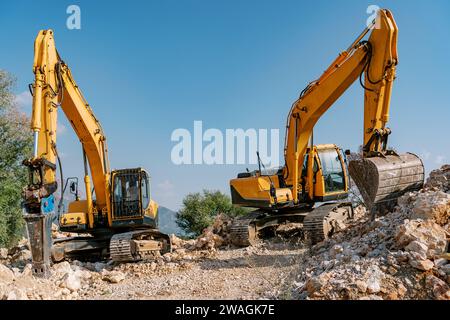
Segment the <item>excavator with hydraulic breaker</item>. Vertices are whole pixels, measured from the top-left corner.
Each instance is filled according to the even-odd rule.
[[[34,133],[34,152],[32,158],[25,160],[24,164],[29,170],[29,184],[23,189],[24,213],[32,255],[34,274],[49,276],[51,260],[58,261],[65,259],[96,259],[109,257],[114,261],[136,261],[171,251],[170,237],[158,230],[158,206],[150,197],[150,179],[148,173],[141,168],[110,170],[106,138],[105,134],[90,105],[86,102],[67,65],[61,58],[55,46],[53,30],[40,30],[34,44],[34,59],[33,70],[35,77],[34,83],[30,84],[30,90],[32,94],[32,107],[31,128]],[[64,182],[60,159],[56,143],[58,109],[62,109],[80,141],[84,162],[84,179],[86,198],[81,200],[78,195],[78,178],[69,178]],[[58,218],[60,231],[74,233],[78,236],[51,240],[51,223]],[[60,198],[57,212],[47,210],[58,188],[57,177],[57,160],[60,168]],[[75,200],[68,204],[68,210],[63,210],[64,192],[68,184],[71,193],[75,194]]]
[[[284,152],[285,166],[274,170],[261,170],[261,160],[258,170],[238,174],[230,183],[232,201],[234,205],[257,209],[234,221],[231,227],[231,238],[236,245],[245,246],[253,244],[268,231],[276,229],[281,223],[290,222],[302,223],[304,232],[314,244],[331,236],[345,221],[353,216],[352,203],[348,201],[349,183],[349,174],[360,191],[365,204],[373,216],[390,209],[396,205],[398,198],[406,192],[421,189],[424,181],[424,167],[420,157],[411,153],[400,154],[387,147],[388,137],[391,131],[387,126],[391,96],[398,62],[397,45],[398,29],[392,14],[389,10],[381,9],[371,25],[367,26],[352,44],[338,56],[318,79],[309,83],[291,107],[287,120]],[[364,91],[364,126],[362,152],[359,158],[348,161],[347,156],[350,151],[344,152],[334,144],[314,145],[312,139],[314,126],[320,118],[333,104],[358,78]],[[347,129],[341,126],[335,130]]]

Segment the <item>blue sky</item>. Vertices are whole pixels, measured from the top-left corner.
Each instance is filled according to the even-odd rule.
[[[24,111],[30,113],[30,98],[27,94],[27,86],[33,79],[32,67],[34,38],[40,29],[53,28],[57,47],[63,59],[71,68],[75,79],[101,122],[107,136],[112,168],[143,166],[151,173],[153,196],[158,203],[177,210],[185,194],[208,188],[229,192],[228,183],[246,165],[173,165],[170,156],[174,143],[170,139],[173,130],[179,128],[193,129],[193,120],[202,120],[205,129],[252,128],[280,129],[280,155],[284,137],[284,126],[290,106],[307,83],[321,75],[340,51],[344,50],[362,30],[368,17],[365,9],[371,4],[391,9],[399,28],[399,65],[391,103],[390,144],[398,150],[417,153],[423,158],[427,172],[450,161],[450,142],[448,131],[450,115],[449,55],[450,49],[450,1],[295,1],[235,0],[137,1],[118,2],[94,1],[43,1],[14,1],[0,4],[0,23],[3,47],[0,51],[0,68],[10,71],[17,77],[16,98]],[[346,149],[356,150],[362,141],[363,91],[356,82],[320,120],[315,129],[315,143],[335,143]],[[82,176],[81,146],[61,112],[58,144],[66,176]],[[66,9],[71,3],[81,7],[81,30],[69,30],[66,26]]]

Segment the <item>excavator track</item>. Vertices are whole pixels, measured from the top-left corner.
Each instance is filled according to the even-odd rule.
[[[110,257],[113,261],[120,262],[134,262],[148,259],[171,251],[171,242],[169,236],[156,230],[139,230],[117,234],[116,234],[111,238],[109,250],[110,252]]]
[[[326,204],[314,209],[313,211],[306,216],[303,222],[303,226],[304,230],[313,245],[314,244],[320,242],[330,237],[337,230],[337,221],[344,221],[353,216],[351,204],[343,203],[337,204]]]
[[[230,228],[230,234],[233,244],[237,246],[248,246],[256,244],[257,240],[255,227],[252,223],[255,219],[236,219],[233,223]]]
[[[234,220],[230,228],[230,236],[233,244],[237,246],[248,246],[255,245],[258,241],[258,237],[256,225],[257,220],[266,216],[264,212],[260,210],[251,212],[244,216]]]

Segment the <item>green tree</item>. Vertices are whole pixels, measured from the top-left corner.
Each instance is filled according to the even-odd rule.
[[[19,111],[18,107],[14,101],[14,95],[12,92],[15,82],[12,76],[7,72],[0,70],[0,246],[8,246],[15,242],[22,234],[24,224],[21,213],[21,191],[27,180],[27,174],[25,169],[22,165],[23,160],[31,155],[32,142],[32,135],[30,134],[29,121],[26,115]]]
[[[213,191],[203,190],[203,194],[199,193],[189,193],[183,200],[183,205],[177,214],[177,224],[185,231],[188,236],[193,237],[199,236],[205,228],[212,224],[216,216],[221,213],[233,217],[243,214],[247,211],[244,209],[233,206],[229,197],[219,191]]]

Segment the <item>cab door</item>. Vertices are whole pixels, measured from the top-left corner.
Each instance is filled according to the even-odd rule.
[[[114,220],[121,220],[135,218],[142,216],[142,212],[140,184],[140,175],[138,170],[128,169],[124,169],[113,172],[112,197],[112,211]]]
[[[316,175],[314,193],[315,193],[314,198],[319,201],[327,201],[341,199],[347,197],[348,184],[344,160],[338,148],[332,148],[322,149],[318,148],[315,157],[319,164],[319,169]]]

